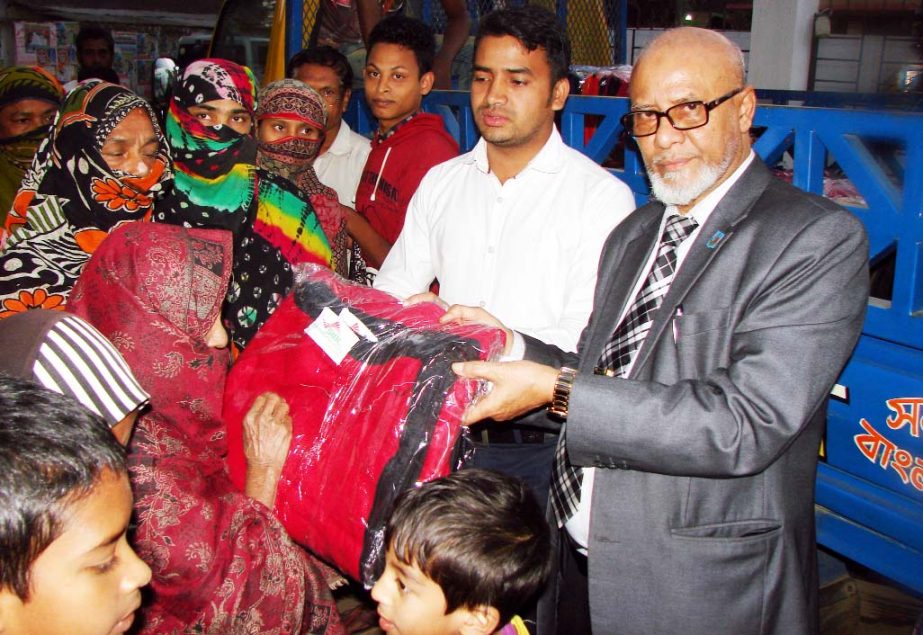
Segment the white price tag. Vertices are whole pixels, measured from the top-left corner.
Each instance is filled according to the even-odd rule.
[[[314,340],[335,363],[339,365],[351,349],[359,340],[358,335],[338,316],[330,309],[325,307],[315,321],[305,329],[305,333]]]
[[[356,334],[373,343],[378,342],[377,336],[358,318],[350,312],[348,308],[343,308],[339,315],[339,319],[351,329]]]

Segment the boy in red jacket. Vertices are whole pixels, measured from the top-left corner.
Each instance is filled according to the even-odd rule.
[[[356,195],[356,212],[347,215],[347,229],[359,249],[353,251],[352,278],[372,282],[363,265],[376,272],[402,229],[407,206],[423,177],[430,168],[458,155],[458,144],[445,130],[441,117],[420,111],[423,97],[430,92],[434,79],[432,68],[436,48],[433,33],[429,26],[417,20],[396,14],[383,20],[371,32],[364,75],[365,95],[370,108],[379,123]]]

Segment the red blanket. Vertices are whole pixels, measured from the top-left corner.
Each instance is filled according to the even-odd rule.
[[[281,394],[290,404],[293,421],[293,440],[278,488],[275,511],[293,538],[363,583],[372,584],[383,566],[383,529],[393,499],[407,487],[448,474],[452,466],[452,454],[461,433],[460,417],[476,393],[476,384],[457,378],[451,370],[452,362],[493,357],[502,349],[502,331],[480,327],[437,324],[443,310],[429,303],[406,307],[388,294],[348,282],[325,269],[308,264],[299,275],[295,290],[279,307],[232,368],[226,387],[224,410],[228,431],[228,463],[232,478],[242,489],[245,471],[241,427],[244,414],[257,395],[270,390]],[[304,330],[314,322],[329,323],[346,307],[371,333],[359,336],[339,365]],[[364,333],[360,325],[353,332]]]

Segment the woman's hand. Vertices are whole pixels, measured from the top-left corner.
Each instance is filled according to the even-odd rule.
[[[271,508],[274,506],[278,481],[288,453],[292,437],[292,423],[287,402],[280,396],[274,393],[267,392],[257,396],[243,420],[243,447],[247,465],[245,485],[245,493],[249,496]]]

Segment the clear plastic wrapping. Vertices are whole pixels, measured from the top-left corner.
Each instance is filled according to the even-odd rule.
[[[496,358],[503,346],[503,331],[475,325],[440,325],[438,319],[445,312],[432,302],[406,306],[388,294],[349,282],[326,269],[307,264],[297,271],[295,287],[233,366],[225,390],[225,418],[228,428],[228,464],[232,479],[243,488],[246,466],[242,445],[242,418],[257,395],[269,390],[287,399],[293,421],[293,439],[278,487],[275,512],[295,540],[366,585],[372,584],[383,567],[383,531],[394,498],[410,486],[445,475],[457,465],[457,448],[464,435],[460,417],[481,388],[477,382],[458,378],[450,368],[455,361]]]

